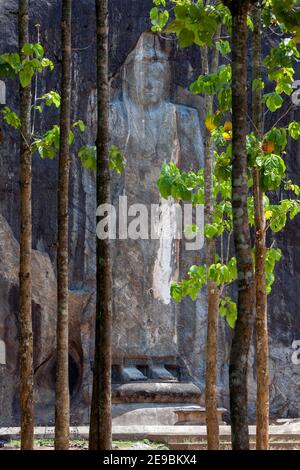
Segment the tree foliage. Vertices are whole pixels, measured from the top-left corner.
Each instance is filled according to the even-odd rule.
[[[230,41],[220,38],[217,42],[217,47],[225,61],[218,68],[217,72],[200,75],[190,86],[190,91],[195,94],[206,94],[216,98],[216,112],[206,117],[205,125],[211,134],[215,158],[213,182],[214,186],[214,209],[213,222],[204,226],[204,235],[208,238],[225,239],[229,244],[232,229],[231,182],[232,158],[232,125],[228,118],[231,108],[231,81],[232,75],[231,64],[228,58],[231,51]],[[268,197],[264,196],[264,209],[267,220],[267,230],[276,233],[285,228],[288,218],[293,219],[300,211],[300,201],[293,198],[299,195],[298,187],[286,179],[285,152],[289,137],[296,140],[300,137],[300,123],[291,120],[286,127],[274,126],[268,130],[260,141],[252,131],[247,136],[248,183],[250,193],[248,199],[249,224],[254,227],[254,204],[251,189],[253,184],[252,169],[256,167],[260,173],[260,184],[262,192],[276,191],[281,187],[289,188],[292,194],[292,199],[283,199],[277,204],[271,204]],[[155,7],[151,12],[152,30],[176,34],[180,47],[211,45],[218,25],[223,24],[230,36],[232,24],[230,9],[221,2],[211,5],[200,1],[181,0],[167,1],[155,0]],[[285,97],[292,94],[295,71],[295,64],[298,60],[297,37],[282,36],[276,46],[272,47],[264,59],[264,65],[267,71],[267,78],[273,89],[263,95],[263,102],[269,112],[276,113],[283,107]],[[233,328],[236,309],[235,303],[227,294],[226,288],[236,280],[236,263],[235,258],[224,260],[224,256],[211,266],[193,266],[188,273],[188,278],[171,285],[171,296],[176,302],[187,296],[195,300],[199,292],[209,279],[213,279],[219,286],[223,286],[220,301],[220,313]],[[172,162],[163,166],[158,181],[158,187],[162,197],[200,204],[204,204],[204,177],[202,168],[196,173],[182,171]],[[265,1],[263,12],[263,27],[268,28],[280,28],[282,32],[298,32],[291,24],[295,25],[300,11],[295,8],[295,2],[287,1]],[[267,252],[266,263],[266,273],[267,291],[269,295],[274,279],[275,263],[280,260],[280,250],[270,247]],[[253,89],[265,89],[266,83],[262,80],[257,80],[252,83]],[[290,10],[291,20],[285,22],[286,8]],[[248,29],[253,30],[253,22],[248,18]]]

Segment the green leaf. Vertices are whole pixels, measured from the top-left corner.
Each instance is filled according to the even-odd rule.
[[[248,166],[249,168],[253,168],[256,163],[257,157],[261,154],[261,150],[259,144],[256,137],[254,133],[249,133],[251,134],[247,135],[246,141],[247,155]]]
[[[181,302],[182,298],[182,291],[181,286],[174,282],[171,285],[170,291],[172,299],[177,302]]]
[[[270,228],[274,233],[278,233],[278,232],[282,231],[285,226],[287,222],[287,219],[286,214],[282,214],[278,216],[271,219]]]
[[[259,79],[254,79],[252,83],[252,87],[253,91],[256,91],[260,89],[263,90],[265,88],[265,84],[264,84],[263,80]]]
[[[115,146],[111,146],[109,150],[109,168],[119,174],[123,173],[124,167],[124,159],[122,151],[117,147]]]
[[[74,141],[74,133],[70,130],[69,134],[69,138],[68,141],[69,145],[72,145]]]
[[[189,296],[194,302],[197,298],[199,293],[203,286],[207,281],[206,267],[202,265],[203,266],[192,266],[188,273],[188,279],[183,280],[177,283],[173,282],[171,285],[171,296],[176,302],[180,302],[183,298]]]
[[[85,169],[91,169],[96,172],[96,146],[84,146],[79,149],[78,155],[82,164]]]
[[[225,284],[229,284],[237,278],[237,271],[236,258],[232,258],[227,265],[220,263],[216,263],[211,265],[208,270],[208,275],[209,279],[213,280],[219,287]]]
[[[27,43],[22,47],[22,52],[27,55],[29,56],[33,55],[34,51],[34,47],[33,44]]]
[[[21,126],[21,122],[19,116],[8,107],[6,105],[1,111],[1,112],[4,116],[4,119],[6,123],[16,129],[19,129]]]
[[[50,91],[42,96],[41,99],[45,101],[45,103],[47,106],[51,106],[53,105],[57,108],[59,108],[61,103],[61,99],[60,94],[54,91]]]
[[[167,200],[169,196],[171,196],[172,185],[172,181],[168,178],[162,177],[160,177],[157,182],[158,188],[162,197]]]
[[[252,32],[254,31],[254,25],[251,17],[249,15],[247,18],[247,25]]]
[[[280,185],[282,181],[285,176],[286,168],[285,164],[282,158],[275,154],[269,154],[264,156],[257,159],[258,166],[260,167],[261,176],[260,181],[261,187],[263,191],[273,190],[277,189]]]
[[[275,127],[265,134],[264,139],[265,142],[272,141],[275,145],[275,153],[280,154],[285,150],[287,143],[287,133],[285,128],[279,128]]]
[[[33,43],[33,50],[35,54],[35,55],[38,59],[42,59],[44,55],[44,50],[43,46],[39,43],[35,43],[34,45]]]
[[[175,178],[180,179],[180,173],[176,166],[171,163],[170,165],[166,164],[163,165],[162,168],[160,175],[157,182],[158,188],[162,197],[167,200],[172,193],[172,186]]]
[[[295,140],[297,140],[300,136],[300,123],[296,121],[293,121],[289,124],[288,129],[289,133],[291,137]]]
[[[180,33],[180,32],[184,27],[184,22],[181,20],[174,20],[170,22],[169,23],[166,27],[164,31],[167,33]]]
[[[220,106],[220,109],[225,112],[230,110],[232,106],[232,91],[231,87],[224,87],[219,91],[218,95],[217,95]]]
[[[178,199],[184,201],[191,201],[192,195],[191,191],[186,185],[184,182],[179,182],[179,181],[172,185],[171,192],[171,194],[174,199]]]
[[[229,297],[225,297],[225,298],[220,300],[220,306],[219,308],[220,316],[226,318],[226,320],[229,326],[233,329],[235,325],[235,323],[237,319],[237,307],[235,302]]]
[[[60,143],[60,129],[58,125],[54,125],[53,127],[44,133],[42,137],[35,139],[32,145],[33,153],[37,151],[41,158],[48,158],[52,159],[55,158],[56,154],[59,149]]]
[[[169,12],[166,10],[162,11],[157,7],[155,7],[151,9],[150,13],[150,17],[152,25],[152,31],[154,32],[158,32],[162,30],[166,24],[169,18]]]
[[[187,5],[181,5],[179,4],[174,7],[174,12],[177,19],[185,19],[187,15],[189,6]]]
[[[274,284],[275,278],[274,272],[275,268],[276,262],[278,262],[281,258],[282,253],[280,249],[277,249],[271,248],[267,250],[266,257],[266,283],[267,293],[268,295],[271,293],[273,282]]]
[[[202,4],[199,2],[197,6],[197,4],[191,4],[189,7],[189,14],[192,19],[192,20],[196,20],[197,22],[202,21],[203,18],[205,14],[205,11]]]
[[[285,93],[285,94],[289,96],[292,94],[293,90],[292,84],[289,79],[287,80],[285,80],[282,76],[282,78],[278,83],[275,89],[275,92],[279,94]]]
[[[43,58],[41,62],[41,64],[42,68],[46,68],[49,67],[52,72],[54,70],[54,66],[53,62],[50,59],[46,58]]]
[[[216,48],[220,53],[222,56],[226,56],[230,54],[231,53],[231,49],[229,41],[225,40],[220,40],[216,42]]]
[[[277,93],[276,92],[272,92],[265,95],[264,96],[265,101],[266,105],[271,112],[275,112],[276,110],[281,108],[283,103],[284,102],[282,97]]]
[[[215,224],[206,224],[204,228],[204,234],[206,238],[213,238],[218,232],[218,226]]]
[[[59,149],[60,145],[60,129],[58,125],[54,125],[52,131],[49,132],[52,133],[53,142],[56,149],[57,150]]]
[[[83,132],[85,131],[85,125],[83,121],[81,120],[79,120],[73,123],[73,127],[79,127],[80,131]]]
[[[19,54],[15,53],[10,54],[6,53],[5,53],[1,55],[0,56],[0,64],[1,76],[5,77],[9,76],[13,78],[16,73],[18,73],[21,67],[21,63]]]
[[[22,69],[19,73],[19,77],[21,86],[24,88],[30,85],[31,83],[32,78],[34,74],[34,70],[30,63],[28,62]]]
[[[186,28],[185,28],[180,32],[179,37],[179,43],[181,48],[185,48],[191,46],[194,42],[195,36],[194,32]]]

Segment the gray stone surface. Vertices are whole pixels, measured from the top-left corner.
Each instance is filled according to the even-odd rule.
[[[127,59],[125,65],[118,69],[120,58],[114,55],[116,32],[111,31],[111,70],[117,71],[112,86],[111,129],[111,142],[123,150],[128,161],[123,176],[114,180],[114,202],[124,191],[128,196],[128,203],[161,203],[156,186],[156,180],[163,162],[173,160],[188,168],[196,168],[201,164],[202,145],[199,115],[196,108],[201,109],[199,99],[192,108],[189,93],[178,92],[178,106],[173,101],[176,91],[171,78],[172,65],[169,44],[159,41],[149,34],[143,35],[137,45],[138,32],[126,34]],[[114,330],[114,364],[118,367],[139,367],[140,377],[150,378],[149,366],[170,367],[176,376],[187,374],[186,360],[180,352],[184,331],[178,329],[182,309],[170,302],[168,283],[180,275],[178,262],[181,250],[178,243],[161,239],[156,241],[141,240],[115,243],[114,252],[114,297],[115,307]],[[75,298],[84,298],[84,304],[78,303],[75,347],[71,362],[72,392],[72,422],[88,422],[91,391],[91,371],[94,343],[93,337],[95,268],[95,177],[91,172],[83,171],[73,148],[70,193],[70,289]],[[87,132],[83,139],[91,145],[95,139],[95,71],[91,65],[95,53],[93,39],[93,1],[74,3],[74,19],[80,17],[81,21],[74,21],[73,40],[73,119],[81,118],[87,122]],[[57,161],[42,161],[34,155],[33,165],[33,246],[51,261],[55,271],[56,241],[56,205]],[[6,137],[1,149],[0,194],[0,212],[7,220],[16,239],[18,238],[18,136],[5,126]],[[58,89],[60,64],[58,31],[59,25],[59,2],[37,1],[31,13],[32,24],[41,23],[41,41],[56,66],[56,72],[39,82],[38,95],[50,88]],[[36,408],[37,422],[48,424],[53,421],[53,387],[55,364],[55,301],[54,282],[48,295],[53,299],[51,322],[44,331],[50,345],[47,358],[36,358],[35,381],[41,392],[39,396],[44,406]],[[0,45],[7,50],[13,50],[17,47],[16,22],[17,1],[1,1],[0,19],[1,26]],[[50,111],[36,126],[38,132],[46,129],[58,120],[58,115]],[[7,81],[7,102],[15,110],[18,106],[15,83]],[[7,407],[7,414],[0,414],[6,424],[14,423],[17,418],[17,410]],[[186,267],[194,261],[194,255],[186,257]],[[0,318],[6,321],[6,313],[1,312]],[[112,10],[117,11],[117,3],[113,1]],[[7,260],[2,259],[4,271]],[[190,311],[195,315],[194,304]],[[4,401],[11,399],[7,393]],[[79,49],[87,43],[88,48]],[[166,372],[168,379],[173,374]],[[139,32],[146,28],[139,26]],[[15,367],[14,382],[17,377]]]
[[[125,382],[136,381],[140,381],[147,380],[147,377],[139,370],[135,367],[122,367],[121,365],[121,374],[122,378]]]
[[[179,241],[167,236],[169,228],[164,211],[173,210],[174,202],[164,203],[158,194],[156,183],[163,163],[172,161],[179,165],[185,164],[193,168],[203,165],[203,148],[199,116],[195,109],[185,106],[179,106],[170,102],[170,68],[168,51],[163,49],[156,37],[149,33],[141,36],[135,48],[129,55],[121,72],[122,82],[121,94],[111,104],[111,142],[123,150],[127,163],[123,174],[116,183],[113,200],[118,207],[118,194],[127,196],[128,207],[134,204],[144,204],[151,214],[151,204],[161,204],[161,209],[158,214],[160,219],[158,240],[136,240],[116,241],[114,249],[115,258],[114,269],[115,288],[114,301],[115,321],[113,334],[115,359],[127,361],[131,358],[136,361],[158,360],[163,363],[176,366],[178,353],[178,309],[170,299],[170,282],[179,278],[180,273],[179,258],[181,249]]]
[[[180,404],[168,403],[159,404],[153,403],[130,403],[128,404],[113,404],[112,413],[114,426],[126,426],[135,425],[138,423],[142,426],[170,426],[175,425],[177,420],[176,415],[176,411],[190,406],[185,403]]]
[[[201,399],[199,388],[195,385],[191,383],[156,382],[149,381],[147,382],[139,382],[113,385],[112,399],[114,403],[177,403],[196,404],[200,403]]]
[[[170,381],[175,381],[176,379],[165,367],[161,366],[149,366],[150,378],[152,379]]]
[[[33,280],[33,294],[32,298],[33,318],[34,347],[35,393],[35,411],[41,422],[53,419],[53,404],[55,388],[55,339],[56,317],[56,280],[52,265],[48,255],[34,250],[32,258]],[[1,366],[0,375],[1,419],[3,423],[9,423],[18,416],[18,278],[19,245],[5,219],[0,214],[0,292],[1,298],[0,321],[0,333],[6,347],[5,365]],[[88,297],[86,293],[81,294],[70,292],[69,304],[70,314],[70,357],[71,368],[70,380],[71,392],[75,397],[81,385],[83,365],[83,358],[80,328],[84,326],[80,319],[81,312],[84,310]],[[76,399],[74,405],[76,410]]]
[[[0,105],[4,105],[6,102],[6,89],[5,82],[1,80],[0,81]]]
[[[148,14],[151,3],[138,0],[110,0],[110,73],[112,80],[111,100],[112,142],[124,149],[127,158],[127,169],[121,177],[114,179],[114,200],[125,190],[132,201],[137,197],[147,204],[160,201],[155,183],[162,161],[171,161],[173,148],[179,143],[182,151],[181,166],[186,169],[197,166],[200,134],[197,113],[203,119],[202,99],[187,92],[186,88],[199,72],[200,57],[196,47],[181,52],[172,40],[153,41],[153,49],[160,55],[168,55],[168,66],[162,68],[161,81],[168,85],[162,92],[163,101],[160,108],[160,126],[167,130],[162,133],[155,124],[157,114],[149,110],[142,91],[147,84],[141,69],[132,65],[141,50],[140,34],[149,28]],[[139,241],[116,243],[114,253],[115,297],[114,360],[116,366],[137,366],[148,379],[150,366],[165,367],[181,380],[193,380],[203,391],[206,335],[206,312],[205,293],[201,294],[196,304],[188,300],[179,306],[173,305],[165,295],[166,277],[159,285],[152,283],[155,264],[159,254],[159,241],[153,244]],[[73,423],[87,423],[91,390],[91,363],[93,355],[93,332],[95,272],[95,180],[93,174],[82,169],[74,146],[72,153],[70,194],[70,288],[74,302],[74,334],[72,346],[72,374],[73,379],[72,414]],[[34,298],[36,350],[37,420],[49,424],[53,418],[53,389],[55,294],[57,161],[42,161],[35,155],[33,165],[33,240],[36,284]],[[5,248],[0,257],[0,339],[6,343],[6,366],[0,365],[0,424],[17,424],[17,270],[19,190],[18,134],[4,126],[5,139],[0,148],[0,213],[8,223],[1,219],[5,230]],[[299,397],[300,367],[291,362],[292,342],[300,337],[300,299],[298,289],[300,279],[299,224],[298,218],[273,242],[283,249],[283,259],[277,271],[278,277],[270,301],[271,410],[274,417],[299,417]],[[73,30],[73,119],[83,119],[87,124],[87,132],[80,143],[93,143],[95,138],[95,69],[94,10],[94,2],[90,0],[74,1]],[[35,24],[41,24],[41,42],[45,45],[46,53],[55,63],[56,71],[39,82],[39,95],[50,89],[58,89],[60,67],[59,32],[60,0],[31,2],[31,39],[36,40]],[[17,50],[17,0],[0,0],[0,52]],[[219,404],[228,408],[228,363],[231,332],[225,323],[220,320],[218,360],[219,368]],[[170,275],[183,276],[190,265],[200,261],[202,254],[188,254],[176,246],[179,263],[169,246],[166,251]],[[300,142],[289,144],[288,175],[300,183]],[[250,414],[255,415],[255,350],[253,346],[249,371]],[[6,103],[12,108],[18,110],[18,99],[15,82],[7,81]],[[37,131],[45,130],[57,122],[58,114],[49,110],[37,124]],[[290,117],[300,120],[299,110],[294,110]],[[155,88],[158,92],[162,84],[156,78]],[[147,125],[143,126],[141,113],[147,117]],[[124,148],[124,135],[130,138]],[[45,265],[50,277],[45,280]],[[152,144],[158,144],[158,156]],[[125,79],[132,76],[131,84]],[[180,272],[174,273],[179,264]]]
[[[202,425],[206,425],[206,411],[205,407],[195,406],[185,406],[174,411],[177,417],[175,424],[177,426],[188,425],[186,426],[192,425],[197,426]],[[223,415],[229,411],[223,408],[218,408],[217,411],[219,424],[225,424],[223,420]]]
[[[136,440],[149,438],[152,440],[164,442],[166,438],[168,440],[178,439],[179,443],[183,439],[199,439],[199,437],[205,437],[207,433],[206,426],[189,426],[159,425],[113,425],[113,439]],[[294,425],[290,424],[285,426],[279,425],[270,425],[270,437],[282,437],[294,439],[300,437],[300,428],[299,424]],[[18,439],[20,436],[20,427],[4,427],[0,429],[0,439],[6,440],[11,439]],[[71,437],[75,439],[82,438],[88,438],[89,430],[89,426],[71,426],[70,431]],[[34,431],[36,438],[54,438],[54,427],[49,427],[42,426],[35,427]],[[231,427],[227,425],[220,425],[220,436],[231,436]],[[256,436],[256,426],[249,426],[249,436]]]

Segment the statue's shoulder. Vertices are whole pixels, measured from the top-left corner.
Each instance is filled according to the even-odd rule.
[[[176,105],[177,123],[178,133],[181,146],[182,158],[184,162],[189,164],[184,168],[188,169],[202,167],[203,165],[203,149],[202,128],[199,114],[196,108],[185,105]]]
[[[186,125],[190,125],[199,127],[200,125],[200,119],[198,111],[194,108],[186,105],[176,104],[176,110],[179,121],[185,124]]]

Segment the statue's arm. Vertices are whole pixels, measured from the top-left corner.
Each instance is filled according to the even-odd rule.
[[[177,115],[178,135],[180,144],[181,156],[181,167],[185,170],[196,170],[204,165],[204,157],[203,144],[202,129],[198,111],[195,109],[190,107],[179,105],[181,106],[177,106]]]

